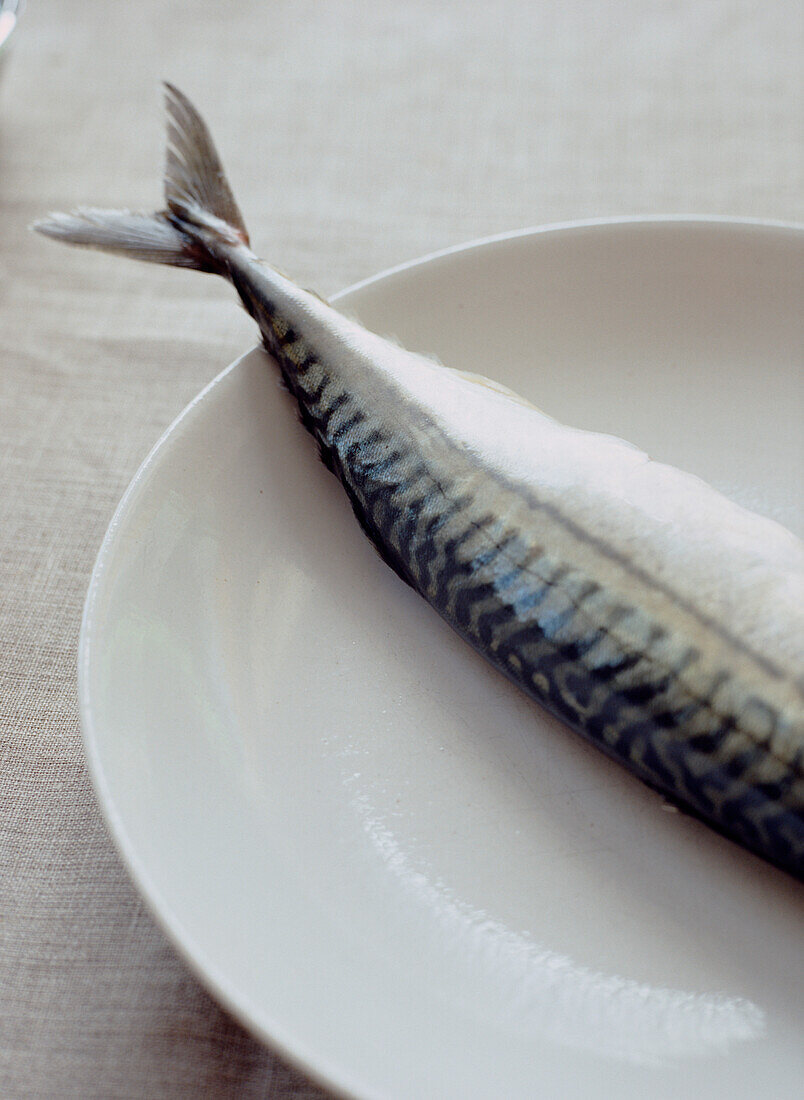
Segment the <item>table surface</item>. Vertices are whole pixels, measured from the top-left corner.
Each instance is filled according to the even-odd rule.
[[[82,203],[150,208],[158,203],[162,137],[159,80],[169,78],[194,97],[212,125],[258,251],[324,294],[419,254],[484,235],[545,222],[609,215],[709,213],[804,221],[804,9],[798,0],[626,0],[622,3],[504,0],[492,5],[366,0],[246,2],[138,0],[136,4],[28,0],[0,88],[0,780],[0,1094],[4,1097],[267,1097],[311,1100],[329,1095],[245,1032],[204,990],[169,945],[131,884],[107,835],[84,764],[77,713],[75,667],[80,614],[93,560],[118,498],[155,439],[200,388],[255,340],[251,323],[219,281],[58,248],[26,231],[37,214]]]

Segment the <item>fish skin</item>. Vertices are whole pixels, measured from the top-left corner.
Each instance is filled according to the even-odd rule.
[[[422,449],[390,415],[388,424],[322,367],[312,347],[303,344],[294,328],[278,339],[270,326],[274,308],[271,302],[260,326],[326,462],[344,484],[358,519],[387,562],[432,605],[453,628],[521,689],[669,798],[753,850],[801,875],[803,846],[802,708],[788,682],[766,667],[762,655],[749,656],[700,625],[687,631],[658,617],[600,580],[605,573],[555,550],[549,521],[535,515],[521,486],[509,484],[445,441],[440,458],[431,439],[429,461],[422,461]]]
[[[804,545],[779,525],[741,509],[694,477],[658,463],[619,439],[564,427],[493,382],[468,376],[411,353],[369,332],[256,257],[207,130],[187,98],[168,85],[169,139],[165,211],[153,216],[99,211],[53,216],[35,228],[57,239],[221,274],[230,280],[253,317],[325,462],[342,483],[361,526],[386,562],[470,644],[523,691],[667,798],[751,851],[804,879]]]

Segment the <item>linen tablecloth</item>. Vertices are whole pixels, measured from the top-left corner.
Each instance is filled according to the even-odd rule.
[[[162,132],[159,80],[166,77],[187,91],[209,118],[259,252],[323,294],[428,251],[479,236],[539,223],[604,215],[677,212],[729,214],[804,221],[804,9],[799,0],[586,0],[500,0],[495,4],[373,0],[140,1],[128,4],[28,0],[0,92],[0,960],[0,1093],[1,1097],[322,1097],[328,1094],[247,1034],[191,976],[132,887],[105,830],[84,765],[76,706],[76,649],[82,603],[95,553],[122,491],[156,438],[195,393],[256,338],[251,324],[219,281],[61,249],[27,233],[35,216],[81,203],[151,207],[158,203]]]

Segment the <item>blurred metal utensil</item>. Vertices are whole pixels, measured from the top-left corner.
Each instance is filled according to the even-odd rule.
[[[0,0],[0,73],[4,67],[8,50],[8,42],[17,23],[23,6],[23,0]]]

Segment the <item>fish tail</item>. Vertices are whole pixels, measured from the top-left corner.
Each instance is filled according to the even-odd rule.
[[[55,213],[34,223],[31,228],[44,235],[67,243],[125,255],[138,260],[225,274],[227,266],[223,257],[224,248],[250,243],[243,219],[227,180],[207,126],[185,95],[166,82],[167,143],[164,179],[165,209],[150,214],[82,207],[70,214]]]

